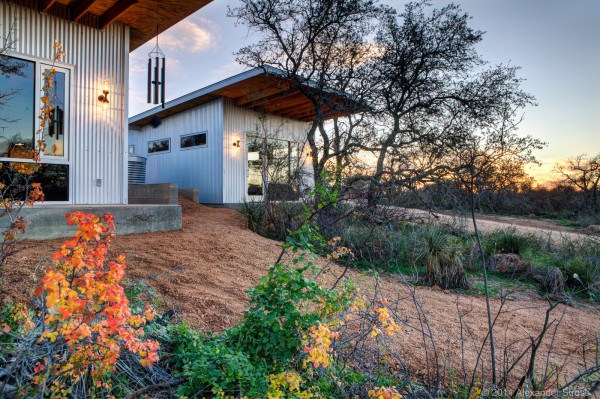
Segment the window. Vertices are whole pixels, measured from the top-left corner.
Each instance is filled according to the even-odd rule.
[[[298,200],[299,172],[298,143],[284,140],[248,136],[247,143],[247,154],[248,166],[247,173],[247,195],[263,195],[265,183],[268,196],[274,200]]]
[[[170,152],[170,139],[158,139],[160,140],[149,141],[148,144],[148,154],[167,152]]]
[[[56,66],[52,84],[50,104],[53,108],[49,122],[43,130],[46,147],[41,156],[42,164],[36,164],[33,158],[37,144],[35,133],[39,126],[38,118],[41,107],[41,88],[43,84],[43,73],[51,68],[51,64],[32,59],[0,55],[0,164],[7,165],[0,177],[1,183],[20,181],[24,184],[41,183],[45,196],[45,201],[69,201],[69,168],[68,145],[70,113],[70,69]],[[15,173],[21,173],[26,180],[16,179]]]
[[[51,117],[51,121],[45,128],[44,134],[45,138],[46,146],[44,153],[45,156],[60,157],[65,157],[65,123],[68,119],[68,93],[66,89],[66,72],[57,70],[53,80],[53,87],[51,93],[50,105],[54,107]],[[49,70],[45,66],[44,71]]]
[[[36,67],[34,62],[1,55],[0,62],[2,66],[2,74],[0,74],[0,88],[2,97],[0,101],[0,121],[1,125],[0,140],[0,158],[31,158],[31,153],[34,148],[34,133],[36,129],[36,99],[37,95],[35,73]]]
[[[197,133],[186,135],[182,135],[180,138],[180,148],[182,149],[189,148],[207,146],[207,132],[200,132],[202,133]]]

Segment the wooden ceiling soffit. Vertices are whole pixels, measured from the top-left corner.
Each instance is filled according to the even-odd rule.
[[[289,89],[286,85],[285,87],[269,87],[265,89],[236,98],[234,101],[235,106],[242,106],[248,103],[259,100],[265,97],[280,93]]]
[[[271,104],[275,105],[284,102],[289,99],[295,97],[297,93],[295,92],[285,91],[270,96],[264,97],[261,99],[250,102],[243,106],[249,109],[254,109],[267,106]]]
[[[290,117],[295,117],[298,115],[302,115],[308,112],[311,113],[315,114],[316,113],[314,108],[311,103],[311,106],[297,107],[293,109],[286,111],[277,111],[279,114],[286,115]]]
[[[314,108],[309,109],[305,108],[303,109],[299,109],[296,111],[292,111],[279,114],[281,114],[293,119],[302,119],[308,117],[314,118],[316,115]],[[337,109],[332,109],[324,105],[323,110],[323,115],[324,119],[330,119],[336,116],[346,115],[348,114]]]
[[[314,119],[315,115],[316,115],[314,111],[315,110],[311,110],[305,111],[307,110],[300,112],[298,112],[293,114],[287,113],[276,113],[276,114],[287,118],[299,120],[303,120],[303,118],[310,118],[310,120]]]
[[[280,110],[296,106],[296,107],[307,103],[307,98],[301,93],[296,92],[281,100],[267,106],[270,111]]]
[[[100,29],[104,29],[106,27],[124,13],[128,9],[139,2],[139,0],[120,0],[109,8],[106,12],[101,15],[100,20]]]
[[[72,6],[72,10],[71,17],[73,21],[78,22],[87,12],[91,7],[94,4],[95,0],[81,0],[77,2]]]
[[[338,117],[346,116],[349,114],[344,112],[339,111],[335,111],[333,112],[328,112],[324,115],[323,119],[326,120],[332,119]],[[307,116],[299,117],[298,119],[303,121],[306,122],[311,122],[315,117],[314,113],[312,116]]]
[[[303,110],[314,110],[314,107],[312,103],[306,101],[306,98],[302,99],[298,99],[294,101],[287,101],[281,104],[278,104],[272,107],[267,107],[268,112],[275,112],[275,111],[283,113],[288,113],[297,112]]]
[[[48,11],[56,1],[57,0],[42,0],[40,6],[40,12],[44,13],[48,12]]]

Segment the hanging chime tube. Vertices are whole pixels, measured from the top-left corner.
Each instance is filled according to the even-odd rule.
[[[163,56],[162,60],[161,77],[161,103],[163,108],[164,108],[165,98],[165,68],[166,60]]]
[[[152,59],[150,58],[148,59],[147,84],[147,103],[151,103],[152,102],[151,95],[152,79],[151,75],[152,75],[151,71],[151,67]]]
[[[158,89],[159,91],[159,58],[155,56],[154,76],[154,104],[158,104],[159,94]]]

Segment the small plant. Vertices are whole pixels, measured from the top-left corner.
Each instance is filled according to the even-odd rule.
[[[463,266],[463,253],[464,249],[459,241],[439,228],[431,227],[425,231],[422,237],[423,241],[416,259],[426,266],[426,281],[432,285],[437,285],[444,289],[450,289],[454,288],[463,289],[467,289],[470,287]]]
[[[247,395],[254,397],[266,393],[266,369],[259,363],[252,363],[248,355],[234,348],[227,339],[227,332],[220,336],[205,334],[195,331],[183,325],[169,327],[170,334],[169,345],[173,347],[172,353],[173,357],[170,362],[176,370],[180,370],[180,374],[185,380],[178,390],[178,394],[187,397],[202,397],[206,395],[214,395],[219,398],[232,396],[239,397]]]
[[[253,360],[263,359],[277,371],[277,365],[283,365],[290,361],[297,355],[302,343],[301,337],[303,332],[316,325],[321,316],[312,310],[323,301],[329,301],[335,294],[323,288],[315,281],[307,276],[313,267],[312,255],[301,254],[293,260],[294,266],[278,263],[269,267],[267,275],[260,280],[259,284],[248,292],[250,299],[250,306],[245,312],[242,324],[232,331],[232,339],[240,349],[249,354]]]
[[[47,270],[34,294],[42,300],[40,316],[31,316],[22,323],[29,328],[13,336],[13,356],[17,359],[11,362],[6,373],[27,398],[33,398],[67,398],[76,391],[95,392],[111,390],[107,378],[114,370],[121,351],[125,349],[136,355],[140,366],[150,366],[158,360],[158,342],[144,339],[143,325],[154,317],[154,310],[147,306],[143,314],[135,314],[131,311],[128,300],[120,283],[125,273],[125,256],[120,254],[115,260],[105,260],[114,236],[114,218],[107,213],[101,218],[79,212],[67,214],[68,225],[76,224],[78,228],[76,235],[65,242],[53,257],[54,266]]]
[[[517,233],[515,227],[503,230],[498,230],[484,236],[483,243],[486,253],[491,254],[506,254],[510,253],[518,255],[524,254],[528,250],[542,247],[541,246],[537,239],[531,235]]]

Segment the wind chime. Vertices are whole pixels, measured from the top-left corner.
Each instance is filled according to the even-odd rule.
[[[160,102],[163,109],[165,102],[165,71],[166,57],[160,48],[158,43],[159,29],[159,12],[158,7],[159,3],[157,0],[157,9],[156,44],[152,51],[148,55],[148,65],[147,88],[147,102],[157,104]]]

